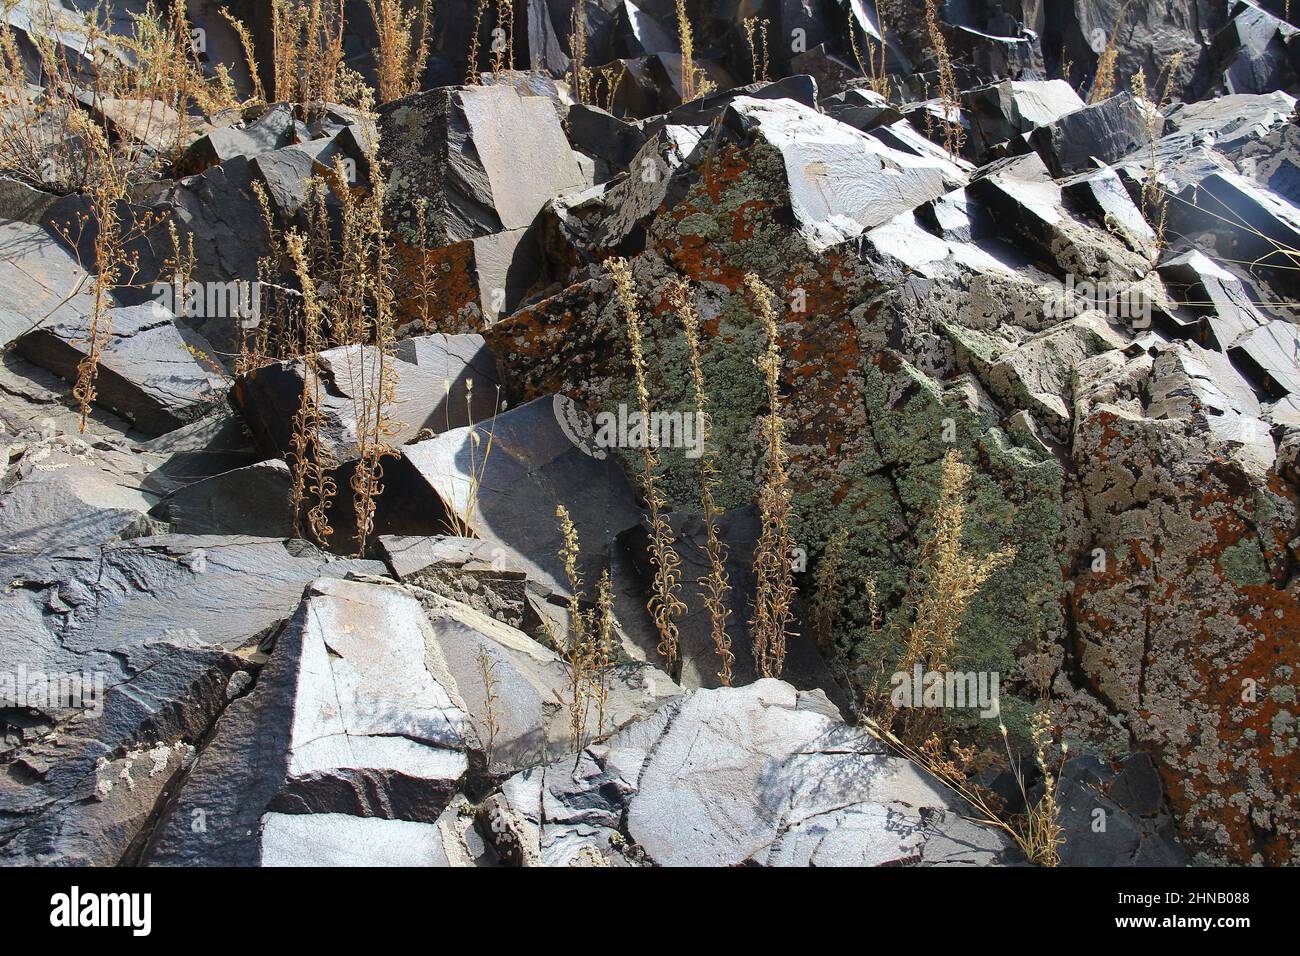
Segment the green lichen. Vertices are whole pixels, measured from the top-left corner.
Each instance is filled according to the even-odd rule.
[[[1266,565],[1257,539],[1251,538],[1224,549],[1220,556],[1219,562],[1229,580],[1239,586],[1254,586],[1266,584],[1269,579]]]

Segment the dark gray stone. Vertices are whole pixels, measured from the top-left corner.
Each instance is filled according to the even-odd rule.
[[[380,160],[389,164],[389,214],[402,237],[413,246],[417,241],[418,201],[427,202],[428,241],[431,247],[529,226],[548,199],[582,185],[582,177],[549,99],[520,95],[510,86],[440,88],[385,104],[380,111]]]
[[[154,509],[154,515],[171,523],[173,532],[183,534],[229,534],[284,538],[294,535],[294,516],[291,504],[292,476],[286,464],[278,458],[234,470],[189,484],[171,494]]]
[[[296,615],[281,633],[253,691],[230,705],[152,835],[142,861],[149,865],[254,865],[284,862],[290,832],[308,840],[293,851],[293,858],[326,864],[342,862],[327,824],[334,815],[436,824],[469,768],[466,749],[469,720],[425,666],[430,627],[417,601],[400,587],[323,578],[311,584]],[[383,841],[367,851],[391,863],[410,856],[401,848],[412,835],[411,827],[368,827],[366,832]],[[280,815],[327,817],[321,825],[281,820]],[[196,811],[206,814],[205,828],[197,834],[191,824]]]
[[[1042,157],[1054,176],[1060,177],[1096,168],[1095,160],[1105,163],[1113,163],[1135,152],[1139,147],[1149,144],[1153,134],[1147,110],[1130,92],[1121,92],[1102,102],[1066,114],[1054,122],[1036,128],[1029,135],[1029,141]],[[1158,139],[1164,134],[1164,119],[1159,117],[1154,124],[1154,136]]]
[[[382,571],[382,565],[366,562],[335,562],[301,542],[236,537],[162,536],[22,558],[0,557],[0,574],[13,585],[0,593],[0,674],[84,675],[96,692],[69,706],[68,700],[43,703],[32,712],[42,715],[38,725],[6,744],[8,765],[17,771],[0,777],[0,857],[8,862],[110,865],[130,859],[133,843],[163,794],[173,786],[191,747],[201,740],[228,701],[227,687],[233,675],[249,665],[236,651],[248,653],[292,613],[306,584],[317,577],[350,571]],[[0,709],[0,722],[11,724],[13,711]]]
[[[579,569],[588,587],[593,587],[605,565],[613,536],[639,522],[640,515],[630,483],[612,458],[592,456],[595,450],[579,444],[571,402],[559,396],[538,399],[500,414],[493,423],[455,429],[403,448],[401,458],[385,465],[386,492],[379,500],[375,527],[380,534],[417,535],[446,533],[453,528],[449,513],[484,541],[501,545],[517,556],[531,580],[548,590],[567,595],[569,587],[560,557],[561,536],[555,512],[557,504],[565,504],[577,529],[581,548]]]
[[[171,312],[156,303],[110,309],[106,317],[112,329],[102,349],[95,385],[96,402],[127,419],[143,432],[156,434],[172,430],[205,414],[221,398],[228,381],[210,357],[213,348],[202,337],[181,327]],[[89,353],[90,316],[70,316],[56,323],[50,321],[19,339],[17,349],[24,358],[75,383],[79,365]],[[196,353],[207,354],[206,361]]]

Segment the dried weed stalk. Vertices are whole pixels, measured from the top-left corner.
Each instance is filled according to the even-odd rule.
[[[638,305],[634,280],[628,263],[623,258],[611,258],[606,264],[614,283],[616,293],[627,322],[627,336],[641,420],[647,424],[647,432],[643,449],[640,481],[649,512],[650,540],[649,549],[651,562],[655,569],[652,591],[647,607],[660,635],[659,652],[667,661],[670,671],[676,673],[679,667],[679,634],[676,622],[687,610],[678,595],[681,585],[680,559],[675,550],[674,536],[666,515],[666,503],[658,487],[657,474],[659,463],[648,429],[651,419]]]
[[[754,657],[761,677],[779,677],[783,670],[793,613],[792,607],[795,591],[791,558],[794,548],[791,532],[793,516],[792,493],[789,483],[780,390],[781,351],[772,291],[756,274],[750,273],[744,277],[745,286],[754,302],[767,339],[767,348],[756,361],[766,387],[769,413],[762,419],[761,428],[765,449],[764,473],[758,494],[761,530],[754,561],[756,588],[750,628],[754,646]]]
[[[682,325],[687,345],[696,412],[705,425],[701,439],[703,451],[700,457],[701,508],[707,536],[706,549],[710,571],[699,581],[702,599],[710,615],[712,643],[719,660],[718,678],[722,686],[731,686],[735,658],[727,628],[727,620],[731,613],[728,600],[731,589],[726,568],[728,548],[719,536],[718,521],[719,515],[715,496],[720,484],[720,473],[709,437],[708,399],[704,384],[700,353],[700,323],[690,291],[685,281],[678,279],[669,286],[669,297]]]

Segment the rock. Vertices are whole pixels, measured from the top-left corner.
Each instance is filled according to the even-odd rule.
[[[969,145],[974,155],[991,157],[993,148],[1048,123],[1052,123],[1071,112],[1084,108],[1084,102],[1065,80],[1037,81],[1006,81],[965,91],[960,96],[963,113],[969,119]]]
[[[54,195],[37,189],[18,179],[5,175],[0,175],[0,202],[6,213],[6,218],[16,222],[39,224],[47,210],[57,200]]]
[[[257,463],[260,457],[240,417],[229,407],[218,407],[202,418],[156,438],[141,443],[140,450],[160,457],[161,461],[146,478],[143,486],[158,494],[165,494],[187,484]]]
[[[1167,116],[1170,131],[1211,137],[1216,150],[1232,155],[1251,142],[1257,141],[1287,123],[1296,106],[1296,98],[1280,89],[1266,94],[1241,94],[1222,96],[1211,100],[1173,105]]]
[[[1201,65],[1204,39],[1224,24],[1228,5],[1196,2],[1174,6],[1153,0],[1135,0],[1121,12],[1120,7],[1102,0],[1071,0],[1035,8],[1036,14],[1024,24],[1040,34],[1047,68],[1059,71],[1063,58],[1072,65],[1072,82],[1095,76],[1098,61],[1114,35],[1118,85],[1125,85],[1141,68],[1152,82],[1180,52],[1183,58],[1172,86],[1174,95],[1189,98],[1204,81]]]
[[[566,129],[569,140],[575,148],[590,156],[603,161],[613,169],[626,169],[645,141],[646,135],[640,128],[615,117],[598,107],[582,104],[574,104],[568,111]]]
[[[1098,221],[1100,225],[1120,235],[1133,250],[1155,258],[1156,235],[1129,194],[1119,174],[1109,167],[1079,174],[1066,179],[1062,185],[1063,194]]]
[[[1121,92],[1100,103],[1067,113],[1053,122],[1039,126],[1029,133],[1028,142],[1037,150],[1054,176],[1059,177],[1085,171],[1095,166],[1094,160],[1112,164],[1164,135],[1164,120],[1160,117],[1151,117],[1149,104],[1144,104],[1127,92]]]
[[[354,816],[338,813],[266,813],[262,820],[259,865],[270,867],[313,867],[382,866],[437,867],[480,865],[470,860],[465,850],[459,854],[452,848],[463,842],[463,837],[454,828],[454,812],[450,807],[438,823]]]
[[[1291,321],[1275,319],[1248,332],[1235,342],[1230,352],[1233,358],[1250,371],[1256,383],[1275,398],[1300,394],[1300,364],[1296,361],[1300,352],[1300,331]]]
[[[418,595],[433,629],[428,648],[431,672],[473,722],[480,750],[486,751],[491,740],[488,768],[493,774],[508,773],[559,758],[573,748],[567,699],[571,693],[568,665],[552,650],[514,629],[462,604],[420,590]],[[593,701],[585,731],[591,737],[607,735],[677,695],[681,689],[660,669],[640,663],[614,664],[606,674],[608,697],[602,713]],[[487,667],[493,683],[493,701],[489,707],[483,667]],[[487,721],[496,721],[495,735]]]
[[[1002,833],[968,821],[946,792],[902,758],[887,755],[867,732],[845,725],[823,696],[798,692],[783,682],[767,679],[746,687],[696,691],[579,753],[575,761],[527,771],[505,782],[500,797],[482,807],[480,817],[506,857],[530,865],[564,866],[595,855],[612,865],[719,866],[750,864],[771,866],[928,865],[995,865],[1014,861],[1015,853]]]
[[[78,96],[82,106],[109,128],[115,136],[137,142],[148,150],[165,157],[184,149],[211,127],[201,120],[179,113],[168,104],[159,99],[145,100],[102,97],[86,93]]]
[[[690,126],[709,126],[731,104],[741,97],[759,100],[773,100],[792,101],[813,110],[817,109],[817,84],[811,76],[795,75],[773,82],[761,82],[720,92],[716,92],[684,104],[659,117],[642,124],[642,128],[648,133],[667,125]]]
[[[309,371],[303,359],[274,362],[239,376],[231,396],[262,451],[270,456],[286,458],[292,450],[293,421],[299,410],[305,380],[315,385],[319,376],[317,406],[322,417],[321,442],[330,460],[339,465],[355,460],[359,454],[359,417],[363,401],[370,401],[379,366],[379,354],[373,346],[347,346],[327,350],[318,354],[315,367]],[[491,417],[497,409],[499,389],[495,365],[478,336],[423,336],[403,343],[387,361],[385,374],[395,390],[388,414],[393,431],[388,440],[397,447],[426,431],[437,433]]]
[[[1180,292],[1182,300],[1196,305],[1188,307],[1195,313],[1200,313],[1204,330],[1203,341],[1222,351],[1229,349],[1246,333],[1268,322],[1255,306],[1240,279],[1225,266],[1215,262],[1197,249],[1164,259],[1159,268],[1161,277]]]
[[[0,596],[0,625],[10,640],[0,644],[0,673],[43,675],[82,690],[74,699],[30,701],[39,719],[14,742],[6,730],[7,765],[22,770],[0,779],[0,857],[9,863],[109,865],[132,860],[133,844],[165,793],[174,788],[190,747],[202,739],[227,703],[226,689],[234,673],[249,666],[244,658],[293,611],[305,584],[318,576],[383,569],[369,562],[333,562],[303,543],[250,538],[162,536],[63,551],[19,560],[0,554],[0,572],[11,585]],[[15,711],[4,709],[0,721],[12,723]]]
[[[489,322],[502,310],[510,310],[527,293],[539,271],[534,241],[527,231],[548,199],[585,184],[549,99],[521,95],[511,86],[495,85],[436,89],[387,104],[380,110],[380,161],[389,164],[388,211],[400,242],[398,264],[404,286],[398,308],[407,322],[418,309],[417,296],[435,297],[435,315],[461,316],[472,303]],[[417,289],[421,261],[431,263],[432,289]],[[473,319],[460,318],[458,329],[478,331]]]
[[[296,128],[292,109],[288,103],[272,104],[261,116],[244,127],[231,127],[212,129],[193,143],[181,165],[196,175],[211,166],[224,164],[238,157],[249,161],[264,153],[286,147],[294,142]]]
[[[1293,491],[1276,483],[1255,449],[1272,438],[1227,443],[1212,420],[1234,412],[1244,426],[1251,421],[1250,390],[1230,378],[1226,365],[1177,342],[1178,351],[1152,356],[1145,350],[1100,375],[1098,367],[1079,367],[1069,490],[1072,511],[1094,559],[1076,564],[1070,603],[1086,685],[1120,717],[1138,746],[1152,756],[1164,784],[1181,842],[1196,861],[1230,859],[1257,864],[1290,860],[1294,813],[1273,782],[1289,772],[1297,751],[1284,738],[1296,668],[1291,621],[1298,620],[1295,593],[1283,588],[1296,507]],[[1243,689],[1269,680],[1268,696],[1243,699]]]
[[[146,514],[158,498],[145,490],[144,464],[125,449],[102,444],[94,447],[81,439],[52,433],[45,436],[28,435],[26,441],[10,444],[10,437],[0,432],[7,453],[8,472],[0,475],[0,554],[26,554],[80,547],[94,547],[118,539],[154,532]]]
[[[42,325],[82,321],[87,313],[93,309],[93,281],[72,256],[47,232],[38,226],[16,221],[0,221],[0,248],[5,252],[0,258],[0,286],[7,292],[0,304],[0,348]]]
[[[385,482],[389,490],[379,500],[375,523],[380,534],[433,534],[464,526],[487,542],[503,546],[517,556],[528,576],[546,589],[567,595],[569,586],[559,554],[562,541],[555,512],[558,504],[567,506],[582,548],[578,567],[588,587],[593,588],[606,561],[612,537],[641,520],[629,482],[613,459],[594,457],[573,432],[571,408],[561,396],[536,400],[499,414],[492,423],[455,429],[403,448],[400,460],[386,465]]]
[[[547,200],[583,183],[552,105],[543,98],[519,95],[512,87],[498,86],[435,89],[386,104],[380,110],[380,160],[389,165],[389,214],[406,243],[418,246],[418,201],[427,201],[428,243],[431,247],[529,226]]]
[[[281,632],[252,692],[229,706],[152,835],[142,861],[150,865],[274,865],[288,861],[338,862],[354,834],[371,833],[380,840],[366,851],[378,859],[407,859],[436,832],[336,821],[334,815],[436,824],[467,772],[468,719],[425,666],[430,627],[417,601],[400,587],[324,578],[312,583],[291,623]],[[208,814],[205,831],[194,833],[190,823],[195,809]],[[280,814],[307,819],[281,820]],[[293,851],[294,836],[304,839]]]
[[[95,385],[97,402],[123,416],[144,432],[156,434],[172,430],[203,415],[221,396],[227,383],[224,374],[211,358],[212,346],[178,324],[172,313],[157,303],[109,309],[104,319],[110,330],[103,344]],[[18,352],[31,362],[55,372],[69,382],[77,381],[79,364],[88,356],[91,316],[69,316],[57,323],[48,322],[18,339]]]
[[[878,140],[834,122],[808,108],[786,101],[767,101],[740,96],[729,106],[721,123],[741,139],[760,139],[781,156],[790,193],[790,204],[802,234],[814,252],[854,237],[859,233],[948,190],[964,184],[964,178],[953,164],[909,156],[882,144]]]
[[[1065,836],[1059,852],[1062,866],[1138,866],[1171,867],[1188,865],[1187,852],[1177,843],[1170,815],[1164,805],[1160,781],[1148,755],[1139,752],[1126,759],[1117,772],[1097,757],[1081,756],[1067,760],[1059,773],[1057,788],[1058,820]]]
[[[822,111],[836,120],[864,132],[877,126],[895,123],[902,119],[902,115],[883,95],[867,89],[855,88],[823,98],[818,105]]]
[[[358,159],[347,154],[336,142],[334,138],[323,138],[260,153],[252,160],[251,169],[265,187],[269,204],[281,223],[293,223],[308,197],[308,180],[313,176],[327,177],[334,172],[336,157],[351,163],[354,171],[358,169]]]
[[[291,504],[292,475],[283,460],[273,459],[200,480],[174,491],[156,507],[154,514],[170,523],[174,532],[181,534],[227,534],[287,538],[294,534],[294,516]]]
[[[1300,283],[1290,265],[1290,250],[1300,248],[1300,214],[1294,206],[1248,179],[1232,171],[1213,171],[1182,190],[1177,199],[1169,204],[1168,228],[1176,231],[1203,250],[1216,252],[1220,257],[1250,264],[1251,274],[1272,285],[1282,294],[1294,294]]]
[[[377,541],[384,558],[398,579],[485,614],[497,621],[520,630],[536,640],[552,643],[544,622],[549,622],[552,614],[538,608],[551,599],[550,592],[538,585],[531,584],[520,566],[524,563],[518,555],[505,547],[478,539],[453,536],[401,536],[381,535]]]
[[[1212,39],[1207,55],[1218,71],[1223,89],[1229,94],[1267,93],[1296,83],[1296,73],[1287,46],[1300,31],[1262,9],[1254,3],[1239,0],[1229,8],[1231,19]]]

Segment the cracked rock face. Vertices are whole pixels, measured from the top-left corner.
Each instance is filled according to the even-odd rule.
[[[132,860],[134,840],[199,740],[227,704],[227,689],[261,639],[290,615],[305,584],[323,573],[381,567],[369,562],[335,562],[303,544],[256,538],[164,536],[0,559],[7,586],[0,600],[0,618],[7,638],[0,648],[0,673],[25,676],[44,696],[25,698],[30,708],[3,708],[5,777],[0,778],[0,857],[9,862],[111,865]],[[60,694],[46,693],[47,675],[76,675],[76,686]]]
[[[820,693],[800,693],[784,682],[765,679],[745,687],[699,691],[627,727],[601,744],[511,778],[479,814],[501,853],[535,865],[579,865],[596,859],[617,865],[721,866],[742,865],[988,865],[1015,859],[1009,841],[1000,832],[968,822],[953,799],[901,758],[887,755],[867,732],[844,725],[836,709]]]

